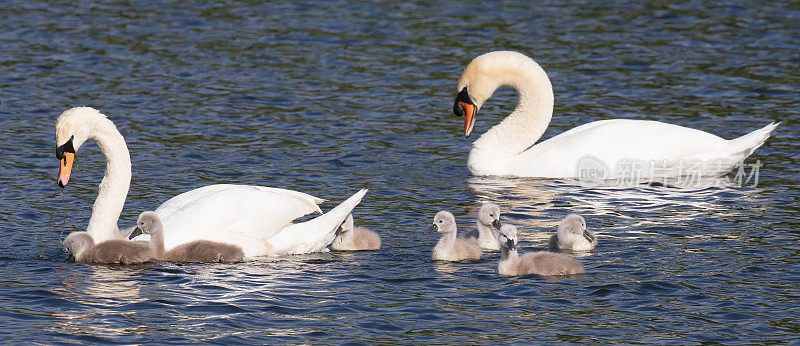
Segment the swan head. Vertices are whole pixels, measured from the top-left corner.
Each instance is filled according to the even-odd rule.
[[[83,231],[70,233],[64,240],[63,244],[65,249],[70,255],[72,259],[78,258],[81,253],[86,249],[94,244],[93,238],[88,233]]]
[[[582,236],[587,239],[590,243],[594,240],[594,236],[588,230],[586,226],[585,219],[581,216],[577,214],[569,214],[561,222],[558,227],[558,233],[563,233],[563,232],[576,235],[578,236]]]
[[[455,218],[453,214],[447,211],[440,211],[434,216],[434,220],[433,224],[429,227],[428,231],[435,231],[441,233],[445,233],[456,232],[457,227]]]
[[[464,135],[468,138],[473,129],[476,115],[481,107],[492,95],[496,89],[502,86],[511,86],[519,89],[530,74],[544,72],[532,59],[523,54],[512,51],[495,51],[480,55],[472,60],[464,70],[457,84],[457,96],[454,103],[453,111],[456,116],[464,117]]]
[[[151,211],[147,211],[140,214],[137,220],[137,225],[133,232],[129,235],[128,239],[132,239],[142,234],[153,234],[157,230],[162,230],[162,224],[160,219],[157,214]]]
[[[64,111],[58,118],[55,126],[56,144],[56,158],[60,160],[59,173],[57,182],[60,187],[65,187],[69,180],[76,153],[83,143],[90,138],[97,129],[97,124],[105,122],[111,122],[105,116],[95,109],[90,107],[75,107]]]
[[[506,248],[510,250],[516,250],[517,240],[517,229],[514,225],[508,224],[503,224],[499,231],[498,240],[502,248]]]
[[[499,220],[500,214],[500,210],[499,206],[493,203],[484,203],[481,207],[478,212],[478,221],[482,224],[486,226],[493,226],[499,230],[502,226]]]

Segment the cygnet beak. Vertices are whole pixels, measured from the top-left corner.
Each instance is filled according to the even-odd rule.
[[[492,224],[495,228],[499,230],[501,228],[501,224],[499,220],[499,219],[492,221]]]
[[[595,239],[594,235],[591,234],[588,230],[589,229],[584,229],[583,233],[583,237],[588,241],[590,242],[590,243],[594,241]]]
[[[134,238],[142,234],[143,234],[142,230],[141,228],[137,226],[129,236],[128,238],[129,240]]]
[[[516,249],[516,245],[513,239],[508,239],[506,243],[506,247],[511,250],[515,250]]]
[[[426,233],[438,232],[438,227],[434,222],[426,231]]]

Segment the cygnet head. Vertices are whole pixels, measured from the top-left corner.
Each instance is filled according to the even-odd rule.
[[[77,258],[81,252],[94,244],[93,238],[87,232],[82,231],[78,232],[73,232],[68,235],[65,239],[63,243],[65,250],[72,256]]]
[[[507,248],[510,250],[515,250],[517,243],[517,229],[514,225],[508,224],[503,224],[499,231],[498,240],[502,248]]]
[[[354,228],[354,220],[352,214],[349,214],[345,221],[341,224],[340,229],[341,227],[340,233],[345,233],[353,230]]]
[[[137,226],[135,230],[130,234],[129,239],[132,239],[141,234],[152,234],[158,230],[163,232],[162,225],[160,218],[155,213],[151,211],[147,211],[140,214],[137,221]]]
[[[453,214],[447,211],[439,211],[435,216],[433,225],[427,230],[436,232],[445,233],[456,232],[457,228],[455,218]]]
[[[558,232],[560,233],[564,232],[573,234],[583,236],[590,242],[594,240],[592,236],[588,233],[585,221],[583,217],[577,214],[568,214],[565,218],[558,226]]]
[[[478,212],[478,221],[482,224],[486,226],[495,226],[498,230],[501,228],[501,224],[499,220],[500,214],[500,209],[498,205],[491,203],[484,203]]]
[[[501,86],[508,86],[517,87],[522,75],[544,73],[540,66],[524,54],[512,51],[494,51],[479,56],[472,60],[465,69],[460,78],[457,85],[458,94],[455,101],[453,111],[456,116],[464,117],[465,135],[468,137],[474,127],[475,117],[484,102],[490,98],[495,90]],[[549,83],[545,73],[544,78]]]

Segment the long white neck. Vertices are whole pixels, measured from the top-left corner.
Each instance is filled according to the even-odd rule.
[[[489,172],[474,171],[479,166],[483,169],[491,165],[501,166],[510,163],[515,158],[533,145],[543,135],[551,120],[553,111],[554,99],[551,82],[542,68],[532,60],[525,58],[504,60],[499,61],[490,68],[486,69],[487,78],[492,78],[495,85],[490,86],[496,88],[503,86],[509,86],[515,88],[518,93],[518,104],[514,111],[500,123],[494,126],[473,143],[473,147],[469,159],[468,164],[473,173],[493,173]]]
[[[94,139],[106,158],[106,167],[104,176],[99,186],[99,192],[93,206],[92,214],[86,231],[92,236],[96,243],[119,237],[117,223],[125,202],[129,189],[132,174],[130,156],[127,146],[122,136],[110,120],[106,119],[99,119],[94,124],[94,132],[89,138]]]

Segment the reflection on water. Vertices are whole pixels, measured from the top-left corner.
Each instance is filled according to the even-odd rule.
[[[141,288],[142,284],[139,279],[139,272],[153,266],[151,265],[122,267],[114,266],[84,266],[82,273],[87,275],[67,275],[61,278],[63,285],[51,290],[69,303],[56,305],[79,306],[83,308],[69,308],[51,312],[51,316],[58,321],[54,325],[46,326],[46,330],[59,333],[78,334],[123,335],[137,332],[141,327],[127,327],[116,325],[111,321],[103,323],[95,323],[98,318],[104,319],[107,311],[121,311],[117,317],[132,318],[135,314],[131,312],[124,312],[129,307],[138,303],[146,302],[146,298],[141,296]]]

